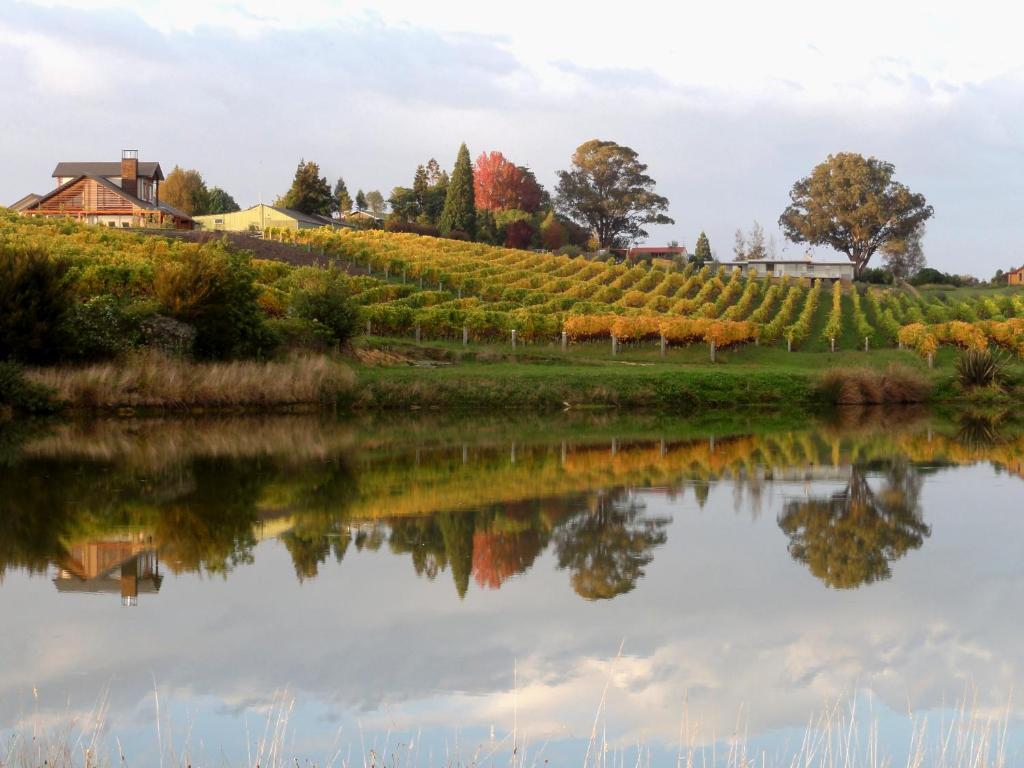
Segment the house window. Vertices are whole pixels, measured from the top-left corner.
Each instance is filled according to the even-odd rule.
[[[116,226],[115,222],[111,221],[107,221],[107,226],[113,228]]]
[[[122,228],[129,228],[130,224],[126,221],[122,221],[121,224]]]

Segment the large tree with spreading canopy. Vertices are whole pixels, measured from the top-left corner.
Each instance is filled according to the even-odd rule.
[[[922,194],[911,192],[909,188],[893,179],[894,167],[891,163],[853,153],[839,153],[828,158],[813,169],[809,176],[796,182],[790,193],[791,203],[780,216],[779,223],[789,240],[814,245],[827,245],[846,255],[854,264],[857,276],[865,269],[875,252],[890,242],[905,239],[933,215],[933,209]]]

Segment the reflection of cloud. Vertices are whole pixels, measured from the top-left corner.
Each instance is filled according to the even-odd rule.
[[[765,497],[766,515],[754,521],[734,514],[731,482],[716,482],[701,513],[692,495],[674,502],[662,496],[639,494],[651,515],[672,515],[674,521],[637,589],[606,602],[584,602],[573,593],[550,551],[539,556],[528,573],[491,591],[471,587],[463,602],[455,601],[450,581],[415,578],[407,558],[383,552],[350,551],[341,565],[327,563],[318,578],[298,585],[286,550],[271,540],[258,546],[254,565],[237,568],[226,581],[170,576],[158,599],[131,610],[53,592],[51,583],[12,572],[3,587],[5,614],[23,616],[25,631],[0,637],[0,721],[11,722],[36,684],[43,711],[90,705],[103,685],[111,683],[111,710],[117,722],[151,723],[152,674],[168,700],[216,703],[216,716],[227,720],[272,706],[276,690],[287,688],[298,698],[368,724],[437,727],[518,723],[533,739],[552,734],[587,735],[609,675],[608,721],[615,740],[674,743],[684,696],[707,733],[727,733],[741,708],[749,714],[751,733],[801,725],[810,714],[858,686],[873,690],[891,710],[933,708],[949,702],[967,681],[977,684],[982,706],[999,706],[1022,679],[1024,628],[1004,609],[1024,596],[1018,558],[1001,532],[1012,522],[1013,509],[996,505],[977,514],[961,514],[973,487],[996,487],[996,498],[1009,507],[1020,485],[994,486],[992,469],[976,465],[926,477],[920,503],[934,534],[919,551],[893,565],[893,579],[851,592],[831,592],[791,559],[773,517],[793,493],[822,494],[831,486],[777,483]],[[624,658],[609,659],[624,636]]]

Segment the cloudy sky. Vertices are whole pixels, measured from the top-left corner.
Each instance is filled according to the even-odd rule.
[[[929,261],[939,268],[987,276],[1024,260],[1018,237],[1024,198],[1024,55],[1018,35],[1024,12],[1005,2],[944,3],[861,0],[843,14],[830,3],[557,3],[522,0],[518,3],[304,0],[175,0],[0,0],[0,67],[5,74],[0,122],[0,204],[47,189],[57,160],[118,159],[121,147],[139,147],[142,158],[196,168],[246,206],[284,192],[299,158],[314,159],[332,181],[342,174],[351,191],[409,185],[415,165],[433,157],[449,167],[463,139],[474,155],[493,148],[534,169],[549,190],[575,147],[589,138],[611,139],[636,148],[669,201],[676,225],[651,229],[651,243],[677,239],[691,248],[703,228],[720,258],[729,258],[734,231],[757,220],[776,236],[780,254],[800,255],[803,247],[785,244],[775,226],[791,184],[832,151],[858,151],[894,162],[898,178],[927,196],[937,210],[925,242]]]

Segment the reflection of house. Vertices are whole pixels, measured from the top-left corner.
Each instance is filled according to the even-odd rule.
[[[235,212],[204,215],[194,217],[198,228],[209,231],[246,232],[261,232],[267,228],[288,229],[309,229],[321,227],[340,228],[350,226],[338,220],[315,214],[307,214],[287,208],[267,205],[261,203],[244,210]]]
[[[752,274],[757,277],[783,277],[852,281],[854,277],[854,264],[850,261],[822,262],[815,262],[808,259],[795,259],[791,260],[756,260],[733,262],[733,266],[738,266],[744,274]]]
[[[149,537],[139,534],[116,539],[92,540],[75,543],[68,548],[66,556],[61,560],[54,582],[58,592],[73,592],[96,593],[120,592],[123,605],[136,606],[139,593],[157,593],[163,580],[159,570],[159,559]]]
[[[85,223],[121,228],[159,226],[172,226],[179,229],[192,229],[192,220],[187,214],[160,201],[159,186],[164,177],[158,162],[139,162],[137,150],[123,150],[121,162],[59,162],[52,175],[56,182],[56,189],[42,196],[28,195],[13,206],[21,215],[70,217]]]
[[[1024,285],[1024,266],[1017,269],[1011,270],[1007,273],[1007,280],[1009,285]]]

